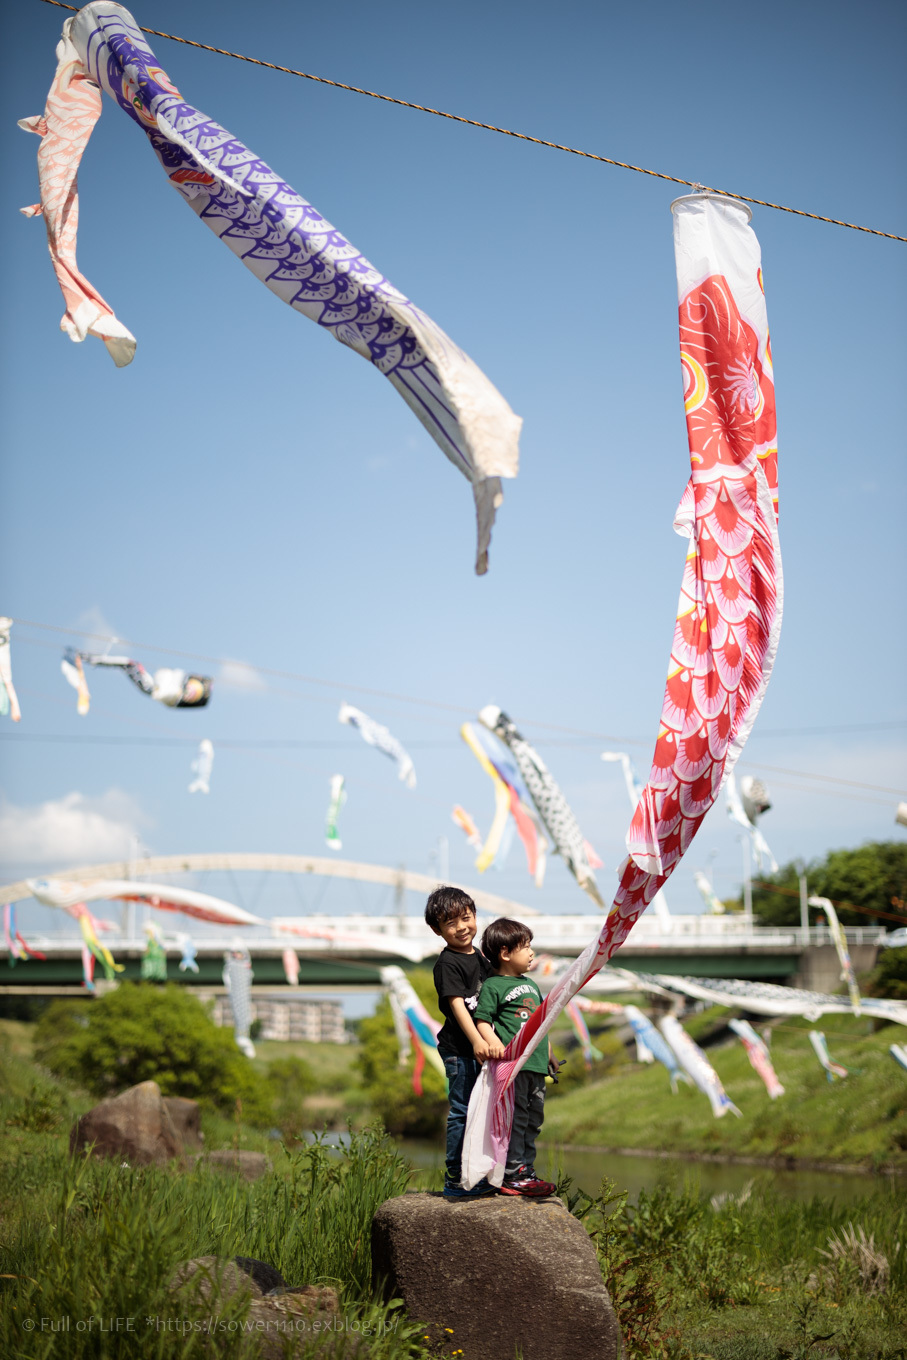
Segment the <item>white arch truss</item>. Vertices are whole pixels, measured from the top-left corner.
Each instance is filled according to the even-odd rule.
[[[223,853],[198,853],[153,857],[91,865],[53,871],[52,878],[83,880],[96,879],[136,879],[191,872],[218,871],[256,871],[330,877],[381,885],[427,895],[439,885],[436,878],[392,867],[314,856],[227,852]],[[473,898],[479,911],[496,916],[514,916],[539,915],[537,909],[483,890],[457,884]],[[0,887],[0,906],[26,899],[32,896],[26,879]]]

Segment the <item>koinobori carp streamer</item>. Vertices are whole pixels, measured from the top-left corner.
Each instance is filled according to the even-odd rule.
[[[54,264],[68,308],[62,326],[77,341],[89,333],[101,336],[119,366],[131,361],[136,341],[76,266],[77,169],[102,106],[99,89],[105,91],[147,136],[171,184],[197,215],[272,292],[371,363],[386,376],[447,457],[473,486],[478,525],[477,574],[486,572],[491,531],[502,496],[501,479],[517,476],[520,420],[483,372],[429,317],[393,286],[343,235],[260,158],[224,128],[185,100],[166,74],[131,14],[112,0],[96,0],[65,22],[58,52],[58,67],[43,116],[23,120],[21,126],[42,136],[39,154],[41,204],[24,211],[45,215]]]
[[[696,193],[673,203],[680,337],[691,473],[674,525],[688,540],[680,600],[653,764],[630,826],[618,890],[601,932],[565,972],[507,1047],[502,1060],[486,1062],[472,1095],[463,1153],[464,1185],[473,1186],[484,1176],[500,1185],[512,1123],[513,1079],[568,1002],[621,946],[635,923],[680,862],[740,755],[765,695],[778,646],[782,608],[782,570],[777,525],[777,443],[772,362],[758,240],[749,225],[751,212],[737,201]]]

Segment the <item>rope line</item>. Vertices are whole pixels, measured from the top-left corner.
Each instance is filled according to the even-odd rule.
[[[882,237],[907,243],[906,237],[722,189],[716,188],[562,144],[388,95],[185,38],[148,27],[139,26],[145,33],[283,73],[376,99],[552,149],[689,187],[701,192],[714,193],[745,202]],[[58,0],[41,1],[77,13],[78,7]]]

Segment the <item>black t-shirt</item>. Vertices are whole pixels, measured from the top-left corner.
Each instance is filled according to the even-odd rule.
[[[471,954],[458,953],[445,946],[434,966],[433,975],[439,999],[439,1008],[446,1020],[438,1036],[438,1051],[473,1057],[472,1045],[455,1018],[450,1005],[450,997],[462,997],[470,1014],[474,1014],[484,980],[492,973],[491,965],[477,949]]]

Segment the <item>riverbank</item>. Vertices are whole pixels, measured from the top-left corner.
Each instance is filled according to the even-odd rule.
[[[889,1056],[889,1045],[904,1036],[900,1028],[891,1025],[873,1033],[872,1022],[848,1016],[834,1016],[823,1027],[793,1018],[771,1025],[771,1057],[786,1094],[772,1102],[738,1040],[710,1047],[707,1054],[741,1115],[715,1119],[704,1095],[684,1084],[673,1094],[664,1067],[627,1063],[611,1070],[611,1074],[547,1102],[544,1132],[546,1143],[566,1146],[633,1150],[634,1155],[669,1155],[696,1160],[722,1159],[771,1168],[806,1167],[907,1172],[907,1073]],[[807,1038],[811,1028],[823,1028],[832,1057],[850,1070],[847,1077],[829,1084]]]

